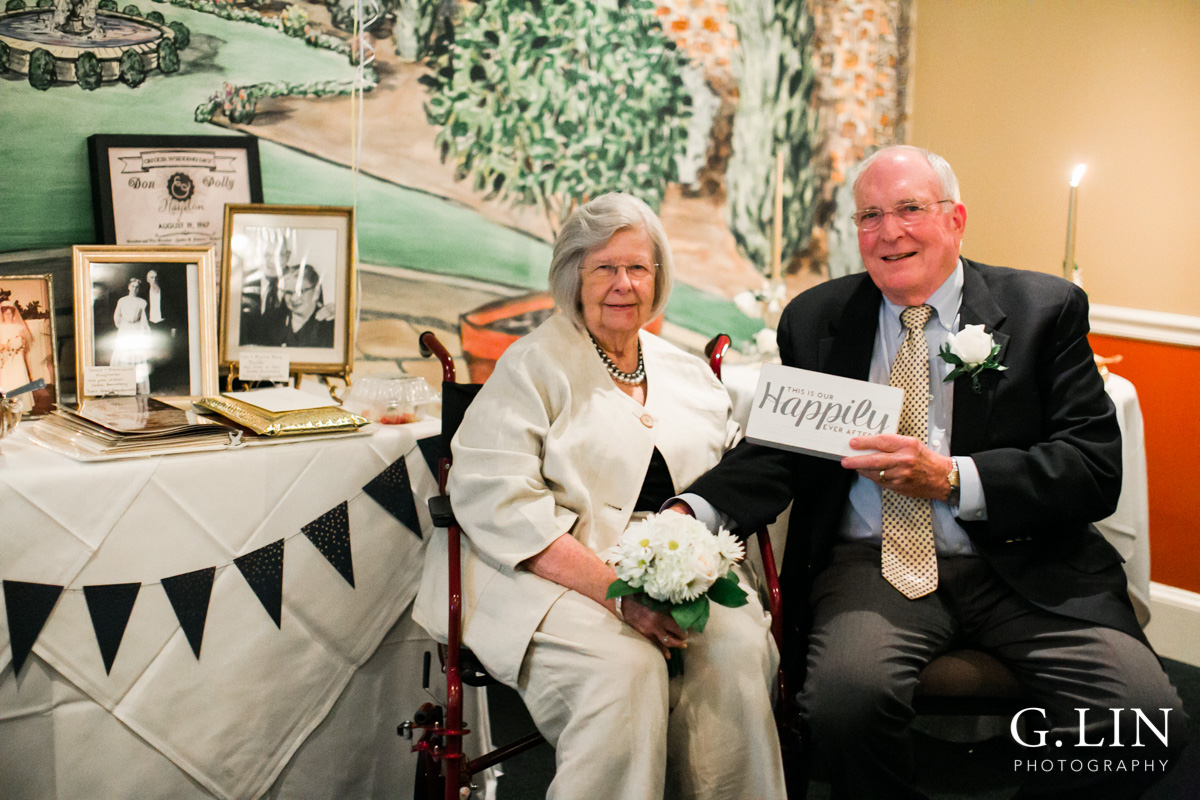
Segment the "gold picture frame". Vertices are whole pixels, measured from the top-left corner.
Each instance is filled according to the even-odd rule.
[[[49,413],[58,402],[60,387],[52,273],[21,275],[0,275],[0,391],[11,391],[39,379],[45,380],[45,387],[14,398],[23,413],[32,418]]]
[[[95,366],[135,366],[136,394],[163,398],[211,396],[218,393],[216,293],[214,247],[145,247],[114,245],[76,246],[73,250],[77,398],[80,402],[99,395],[85,381],[87,368]]]
[[[219,361],[235,376],[243,356],[255,351],[287,355],[291,374],[349,375],[353,365],[353,339],[356,310],[356,268],[354,208],[350,207],[252,204],[227,204],[225,211],[222,257]]]

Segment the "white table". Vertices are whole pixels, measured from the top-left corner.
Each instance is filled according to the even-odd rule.
[[[65,586],[18,678],[13,673],[6,616],[0,612],[0,798],[359,798],[409,795],[415,758],[394,730],[427,697],[420,686],[422,654],[432,645],[407,612],[419,582],[423,542],[361,490],[399,457],[406,460],[422,532],[431,531],[425,500],[436,488],[416,441],[439,429],[436,420],[380,430],[368,437],[94,464],[73,461],[16,437],[3,443],[0,469],[0,578]],[[110,674],[106,674],[81,586],[131,582],[143,583]],[[193,655],[159,580],[210,566],[217,567],[199,661]],[[285,537],[282,624],[277,628],[231,559]],[[352,588],[299,529],[347,500],[355,582]],[[486,731],[485,709],[469,691],[467,709],[475,730]],[[473,753],[486,742],[468,737]]]
[[[1150,543],[1148,525],[1147,474],[1143,422],[1136,390],[1128,380],[1110,373],[1106,381],[1106,390],[1116,406],[1123,445],[1123,480],[1121,496],[1114,514],[1095,525],[1124,558],[1130,597],[1139,621],[1144,628],[1149,622]],[[732,397],[735,417],[744,428],[748,420],[761,364],[729,364],[722,371],[723,382]],[[784,547],[783,534],[786,518],[783,524],[778,520],[770,528],[777,560],[782,561]]]

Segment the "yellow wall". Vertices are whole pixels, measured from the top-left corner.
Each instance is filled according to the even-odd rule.
[[[1065,247],[1069,175],[1077,162],[1090,165],[1080,187],[1076,258],[1092,303],[1200,317],[1200,12],[1196,0],[916,0],[909,142],[942,154],[955,166],[969,213],[963,254],[982,261],[1060,274]],[[1192,441],[1200,402],[1184,388],[1200,360],[1200,348],[1092,336],[1097,352],[1126,357],[1111,369],[1135,382],[1144,414],[1153,580],[1200,593],[1194,521],[1200,509],[1196,470],[1179,455],[1179,440]]]
[[[1200,28],[1200,3],[1189,0],[1126,2],[1106,0],[915,0],[915,48],[909,142],[945,155],[958,173],[968,214],[963,254],[981,261],[1060,274],[1065,248],[1069,174],[1077,162],[1090,165],[1079,190],[1076,258],[1092,303],[1200,316]]]

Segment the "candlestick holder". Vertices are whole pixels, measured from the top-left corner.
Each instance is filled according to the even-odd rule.
[[[1070,186],[1066,244],[1066,251],[1062,267],[1064,279],[1071,281],[1082,287],[1082,280],[1080,271],[1075,259],[1076,228],[1078,187],[1081,179],[1087,168],[1085,164],[1079,164],[1074,168],[1070,181]]]

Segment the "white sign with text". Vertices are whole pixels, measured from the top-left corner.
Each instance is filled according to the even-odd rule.
[[[238,373],[238,379],[245,382],[258,381],[285,382],[289,380],[290,366],[290,359],[286,348],[259,349],[253,348],[242,348],[239,354]]]
[[[849,442],[853,437],[897,432],[904,392],[899,388],[773,364],[763,364],[752,404],[746,434],[747,439],[757,444],[833,459],[872,451],[850,449]]]
[[[112,366],[86,365],[84,369],[84,384],[82,394],[86,396],[132,396],[136,394],[136,369],[135,365]]]

